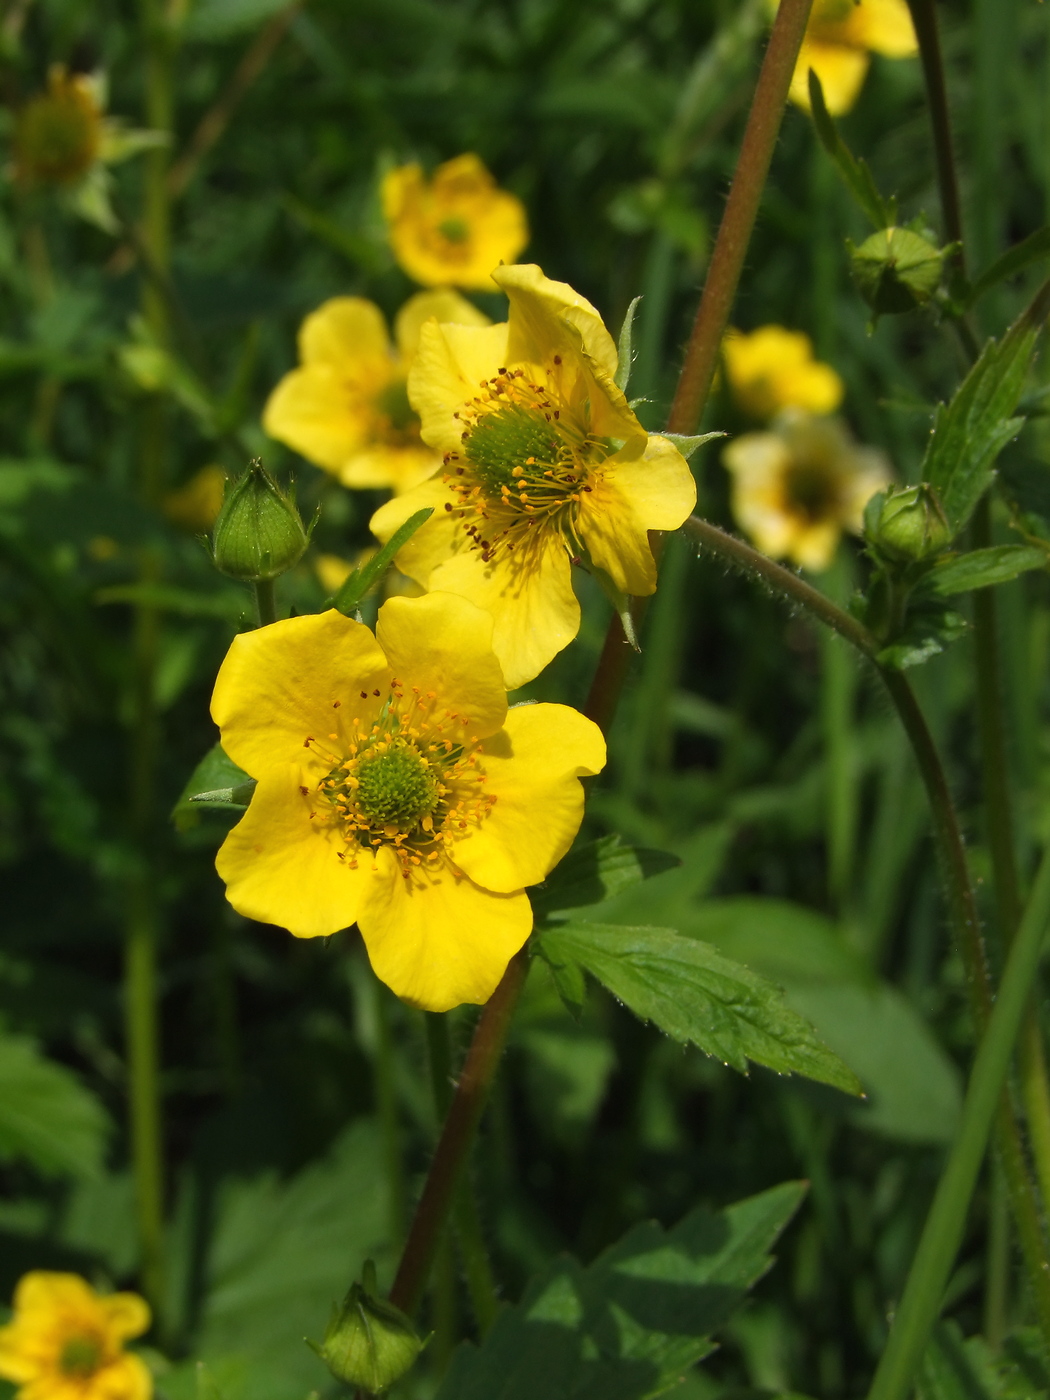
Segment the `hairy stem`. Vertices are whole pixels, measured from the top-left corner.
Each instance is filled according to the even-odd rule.
[[[963,230],[959,189],[957,179],[935,0],[908,0],[918,43],[928,99],[938,185],[946,240],[959,245],[953,256],[959,271],[965,274],[965,261],[962,246]]]
[[[276,605],[275,583],[273,579],[256,581],[253,586],[256,616],[256,626],[262,627],[276,622],[278,617]]]

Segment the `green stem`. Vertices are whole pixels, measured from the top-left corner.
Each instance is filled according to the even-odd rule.
[[[253,587],[256,615],[256,623],[259,628],[277,622],[278,617],[276,605],[275,586],[275,579],[254,581]]]
[[[985,1274],[983,1333],[985,1340],[992,1351],[997,1353],[1008,1328],[1010,1287],[1010,1268],[1011,1260],[1009,1202],[1002,1168],[998,1161],[993,1161],[989,1184],[987,1259]]]
[[[941,52],[935,0],[908,0],[919,46],[928,100],[938,184],[946,241],[960,245],[954,255],[955,263],[961,273],[965,273],[965,261],[962,246],[963,230],[958,183],[956,173],[944,70]]]
[[[408,1314],[418,1306],[440,1238],[447,1222],[496,1073],[508,1035],[510,1023],[525,982],[528,968],[528,953],[524,949],[511,960],[502,979],[482,1011],[451,1102],[423,1190],[409,1232],[389,1299]]]
[[[1050,917],[1050,851],[1043,858],[1017,937],[1010,951],[995,1003],[975,1059],[964,1103],[959,1133],[934,1198],[889,1338],[869,1394],[869,1400],[906,1400],[940,1309],[945,1289],[963,1234],[966,1217],[1002,1092]]]

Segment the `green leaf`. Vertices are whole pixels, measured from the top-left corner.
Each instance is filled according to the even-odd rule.
[[[642,880],[680,866],[680,858],[669,853],[636,847],[623,843],[619,835],[610,835],[574,848],[559,864],[543,884],[529,891],[537,920],[556,912],[601,903]]]
[[[932,595],[924,598],[921,594],[910,599],[904,627],[895,639],[878,653],[877,660],[881,665],[901,670],[921,664],[940,653],[969,630],[969,625],[964,617],[950,608],[944,601]]]
[[[100,1173],[111,1129],[110,1121],[100,1102],[81,1083],[71,1070],[46,1058],[31,1039],[4,1034],[0,1036],[0,1160],[26,1160],[48,1175],[93,1176]]]
[[[780,985],[842,983],[867,984],[871,976],[867,966],[828,917],[816,911],[786,900],[754,896],[735,896],[702,902],[680,931],[712,945],[726,957],[743,964]]]
[[[504,1311],[480,1348],[465,1342],[456,1352],[435,1400],[643,1400],[666,1393],[713,1348],[709,1335],[723,1325],[772,1265],[770,1250],[803,1199],[805,1183],[788,1182],[715,1214],[700,1207],[667,1232],[655,1222],[640,1224],[586,1268],[563,1256],[531,1283],[520,1303]]]
[[[332,606],[345,615],[352,615],[368,592],[381,578],[399,551],[407,542],[429,519],[433,513],[435,507],[426,507],[409,517],[382,548],[364,564],[352,572],[344,582],[332,600]]]
[[[990,340],[949,404],[938,406],[932,432],[922,466],[921,477],[935,489],[955,535],[961,531],[993,478],[994,463],[1002,448],[1018,434],[1024,420],[1014,415],[1050,299],[1050,288],[1045,286],[999,342]]]
[[[636,296],[631,302],[624,318],[618,341],[618,363],[614,379],[618,388],[626,394],[633,364],[633,326],[637,310],[642,300],[641,296]]]
[[[1010,581],[1029,570],[1046,567],[1048,559],[1045,551],[1033,546],[1007,545],[974,551],[938,562],[922,584],[938,595],[945,597]]]
[[[820,80],[815,71],[810,69],[808,82],[812,116],[819,139],[834,162],[841,177],[854,198],[877,230],[895,225],[897,220],[896,201],[883,199],[865,162],[853,155],[841,138],[827,109]]]
[[[248,784],[254,785],[254,781],[227,756],[220,743],[216,743],[196,766],[172,811],[172,818],[177,830],[184,832],[200,822],[200,810],[216,807],[228,808],[239,803],[233,794],[239,790],[243,796],[251,797],[246,790]]]
[[[1044,225],[996,259],[972,284],[965,299],[965,304],[968,309],[987,291],[999,282],[1016,274],[1034,262],[1050,255],[1050,225]]]
[[[633,928],[593,923],[579,923],[546,929],[538,939],[549,957],[562,963],[574,959],[643,1020],[652,1020],[661,1030],[684,1043],[691,1043],[744,1073],[750,1060],[784,1074],[798,1073],[853,1094],[862,1092],[855,1074],[819,1040],[810,1025],[787,1007],[778,988],[744,967],[728,960],[709,946],[666,929]]]
[[[981,1375],[982,1369],[954,1320],[937,1325],[925,1352],[915,1391],[916,1400],[1000,1400],[1002,1392],[992,1376]],[[1025,1391],[1026,1400],[1037,1400],[1038,1390]],[[992,1379],[991,1388],[985,1383]]]

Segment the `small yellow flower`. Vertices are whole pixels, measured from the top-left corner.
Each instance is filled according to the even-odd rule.
[[[25,185],[52,185],[61,190],[74,211],[111,234],[120,228],[110,203],[111,178],[107,168],[141,151],[166,143],[164,133],[126,128],[120,118],[106,117],[107,88],[102,74],[69,73],[63,64],[55,64],[49,69],[47,90],[26,102],[17,115],[13,137],[14,175]]]
[[[537,266],[498,267],[493,276],[510,300],[509,323],[479,329],[429,324],[424,330],[409,386],[411,400],[421,415],[423,439],[443,454],[444,471],[380,508],[370,524],[384,543],[412,513],[431,505],[436,512],[397,555],[398,568],[427,588],[461,594],[487,609],[495,618],[494,647],[510,689],[528,682],[577,635],[581,614],[572,583],[572,560],[586,561],[620,595],[652,594],[657,576],[647,531],[679,528],[695,504],[695,485],[685,459],[667,438],[646,434],[614,381],[617,349],[595,309],[567,285],[548,280]]]
[[[373,302],[357,297],[332,298],[305,319],[299,333],[300,367],[283,376],[264,408],[263,425],[269,435],[294,449],[351,488],[387,487],[402,492],[435,471],[440,459],[420,440],[419,419],[409,404],[406,381],[424,323],[430,319],[475,327],[488,325],[488,318],[452,290],[417,293],[403,305],[394,321],[396,348],[391,343],[382,313]]]
[[[223,468],[215,463],[201,468],[182,486],[165,494],[161,503],[163,512],[168,519],[187,530],[198,533],[210,531],[222,507],[226,487],[227,475]]]
[[[247,917],[285,927],[297,937],[325,936],[358,923],[375,972],[405,1001],[433,1011],[487,999],[533,927],[526,887],[540,882],[567,851],[583,817],[581,778],[603,768],[606,746],[596,725],[565,705],[539,704],[508,709],[503,678],[491,647],[492,619],[473,604],[452,595],[433,593],[417,599],[391,598],[380,610],[375,633],[335,611],[285,620],[235,639],[217,677],[211,710],[228,756],[259,781],[247,812],[227,838],[216,859],[232,906]]]
[[[866,502],[893,479],[888,463],[881,451],[856,445],[840,422],[789,410],[768,432],[744,434],[724,449],[723,460],[732,477],[732,509],[737,522],[762,551],[776,558],[787,557],[799,565],[816,572],[831,565],[843,529],[860,532]]]
[[[723,344],[723,354],[727,378],[736,399],[744,411],[755,418],[768,419],[787,408],[799,408],[815,414],[833,413],[839,406],[845,393],[843,383],[833,367],[813,359],[812,344],[806,335],[775,325],[765,325],[748,334],[732,329],[727,331]]]
[[[394,254],[404,271],[423,286],[448,286],[492,290],[491,270],[502,262],[513,262],[529,239],[525,208],[515,196],[499,188],[477,155],[466,153],[439,166],[428,183],[418,163],[399,167],[387,174],[382,183],[382,202]]]
[[[804,110],[809,111],[808,73],[812,68],[820,79],[828,111],[834,116],[847,112],[854,105],[869,68],[871,51],[895,59],[915,55],[918,46],[906,0],[815,0],[792,80],[789,98]]]
[[[151,1316],[145,1300],[132,1293],[98,1294],[76,1274],[33,1271],[21,1277],[14,1295],[14,1318],[0,1330],[0,1376],[18,1384],[17,1400],[150,1400],[153,1379],[141,1358],[123,1351],[124,1342],[147,1331]]]

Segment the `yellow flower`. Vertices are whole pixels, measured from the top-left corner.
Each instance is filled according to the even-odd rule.
[[[247,917],[285,927],[297,937],[326,936],[357,922],[376,974],[407,1002],[433,1011],[487,999],[533,927],[526,887],[542,880],[572,844],[584,811],[580,778],[603,767],[606,747],[597,726],[570,708],[549,703],[508,709],[503,678],[491,648],[492,618],[461,597],[433,593],[417,599],[394,598],[381,607],[375,633],[335,611],[289,619],[236,638],[219,672],[211,708],[228,755],[258,781],[249,809],[218,852],[217,867],[232,906]]]
[[[428,183],[418,163],[395,168],[383,180],[381,194],[393,252],[404,271],[423,286],[448,286],[492,290],[491,270],[502,262],[513,262],[529,239],[525,208],[515,196],[499,188],[477,155],[465,154],[440,165]]]
[[[478,329],[428,324],[410,379],[410,398],[421,415],[423,439],[444,455],[444,471],[378,510],[371,528],[385,542],[412,512],[433,505],[436,512],[399,553],[397,567],[427,588],[468,596],[495,617],[494,647],[510,689],[531,680],[577,634],[581,617],[571,578],[573,559],[587,561],[619,594],[647,595],[656,589],[656,568],[646,532],[680,527],[695,503],[695,485],[685,459],[667,438],[646,434],[615,383],[616,347],[594,308],[565,284],[548,280],[536,266],[497,268],[494,278],[510,299],[509,323]]]
[[[832,115],[844,114],[854,105],[868,70],[871,51],[892,58],[904,58],[917,53],[917,42],[906,0],[815,0],[792,80],[790,99],[809,112],[808,72],[813,68],[821,82],[827,108]]]
[[[738,523],[762,551],[774,557],[787,557],[806,568],[817,572],[831,565],[843,528],[859,533],[866,502],[893,479],[888,463],[881,451],[856,445],[840,422],[788,411],[768,432],[744,434],[724,449],[723,460],[732,477],[732,509]]]
[[[300,367],[283,376],[264,408],[263,425],[269,435],[294,449],[351,488],[389,487],[402,492],[434,471],[439,459],[420,439],[419,421],[408,400],[406,381],[424,323],[430,319],[477,327],[489,325],[487,317],[452,290],[418,293],[403,305],[394,321],[396,348],[392,346],[382,313],[374,303],[359,297],[332,298],[305,319],[299,333]]]
[[[14,1295],[14,1318],[0,1330],[0,1376],[18,1384],[17,1400],[150,1400],[153,1379],[141,1358],[123,1351],[124,1342],[147,1331],[151,1316],[145,1300],[132,1293],[98,1294],[76,1274],[33,1271],[21,1277]]]
[[[746,413],[756,418],[769,419],[784,408],[797,408],[818,414],[832,413],[840,405],[844,392],[842,381],[833,368],[814,359],[810,340],[806,335],[775,325],[765,325],[748,334],[732,329],[727,331],[722,347],[727,377],[735,398]]]
[[[165,143],[168,138],[161,132],[127,129],[120,119],[104,116],[107,99],[106,81],[101,74],[69,73],[63,64],[51,65],[47,90],[28,100],[17,115],[13,137],[14,175],[25,184],[50,184],[62,189],[73,211],[112,234],[120,229],[110,203],[111,178],[106,168],[144,150]]]
[[[210,531],[222,507],[226,487],[227,475],[223,468],[215,463],[201,468],[182,486],[165,494],[161,503],[165,516],[174,523],[192,532],[203,532]]]

